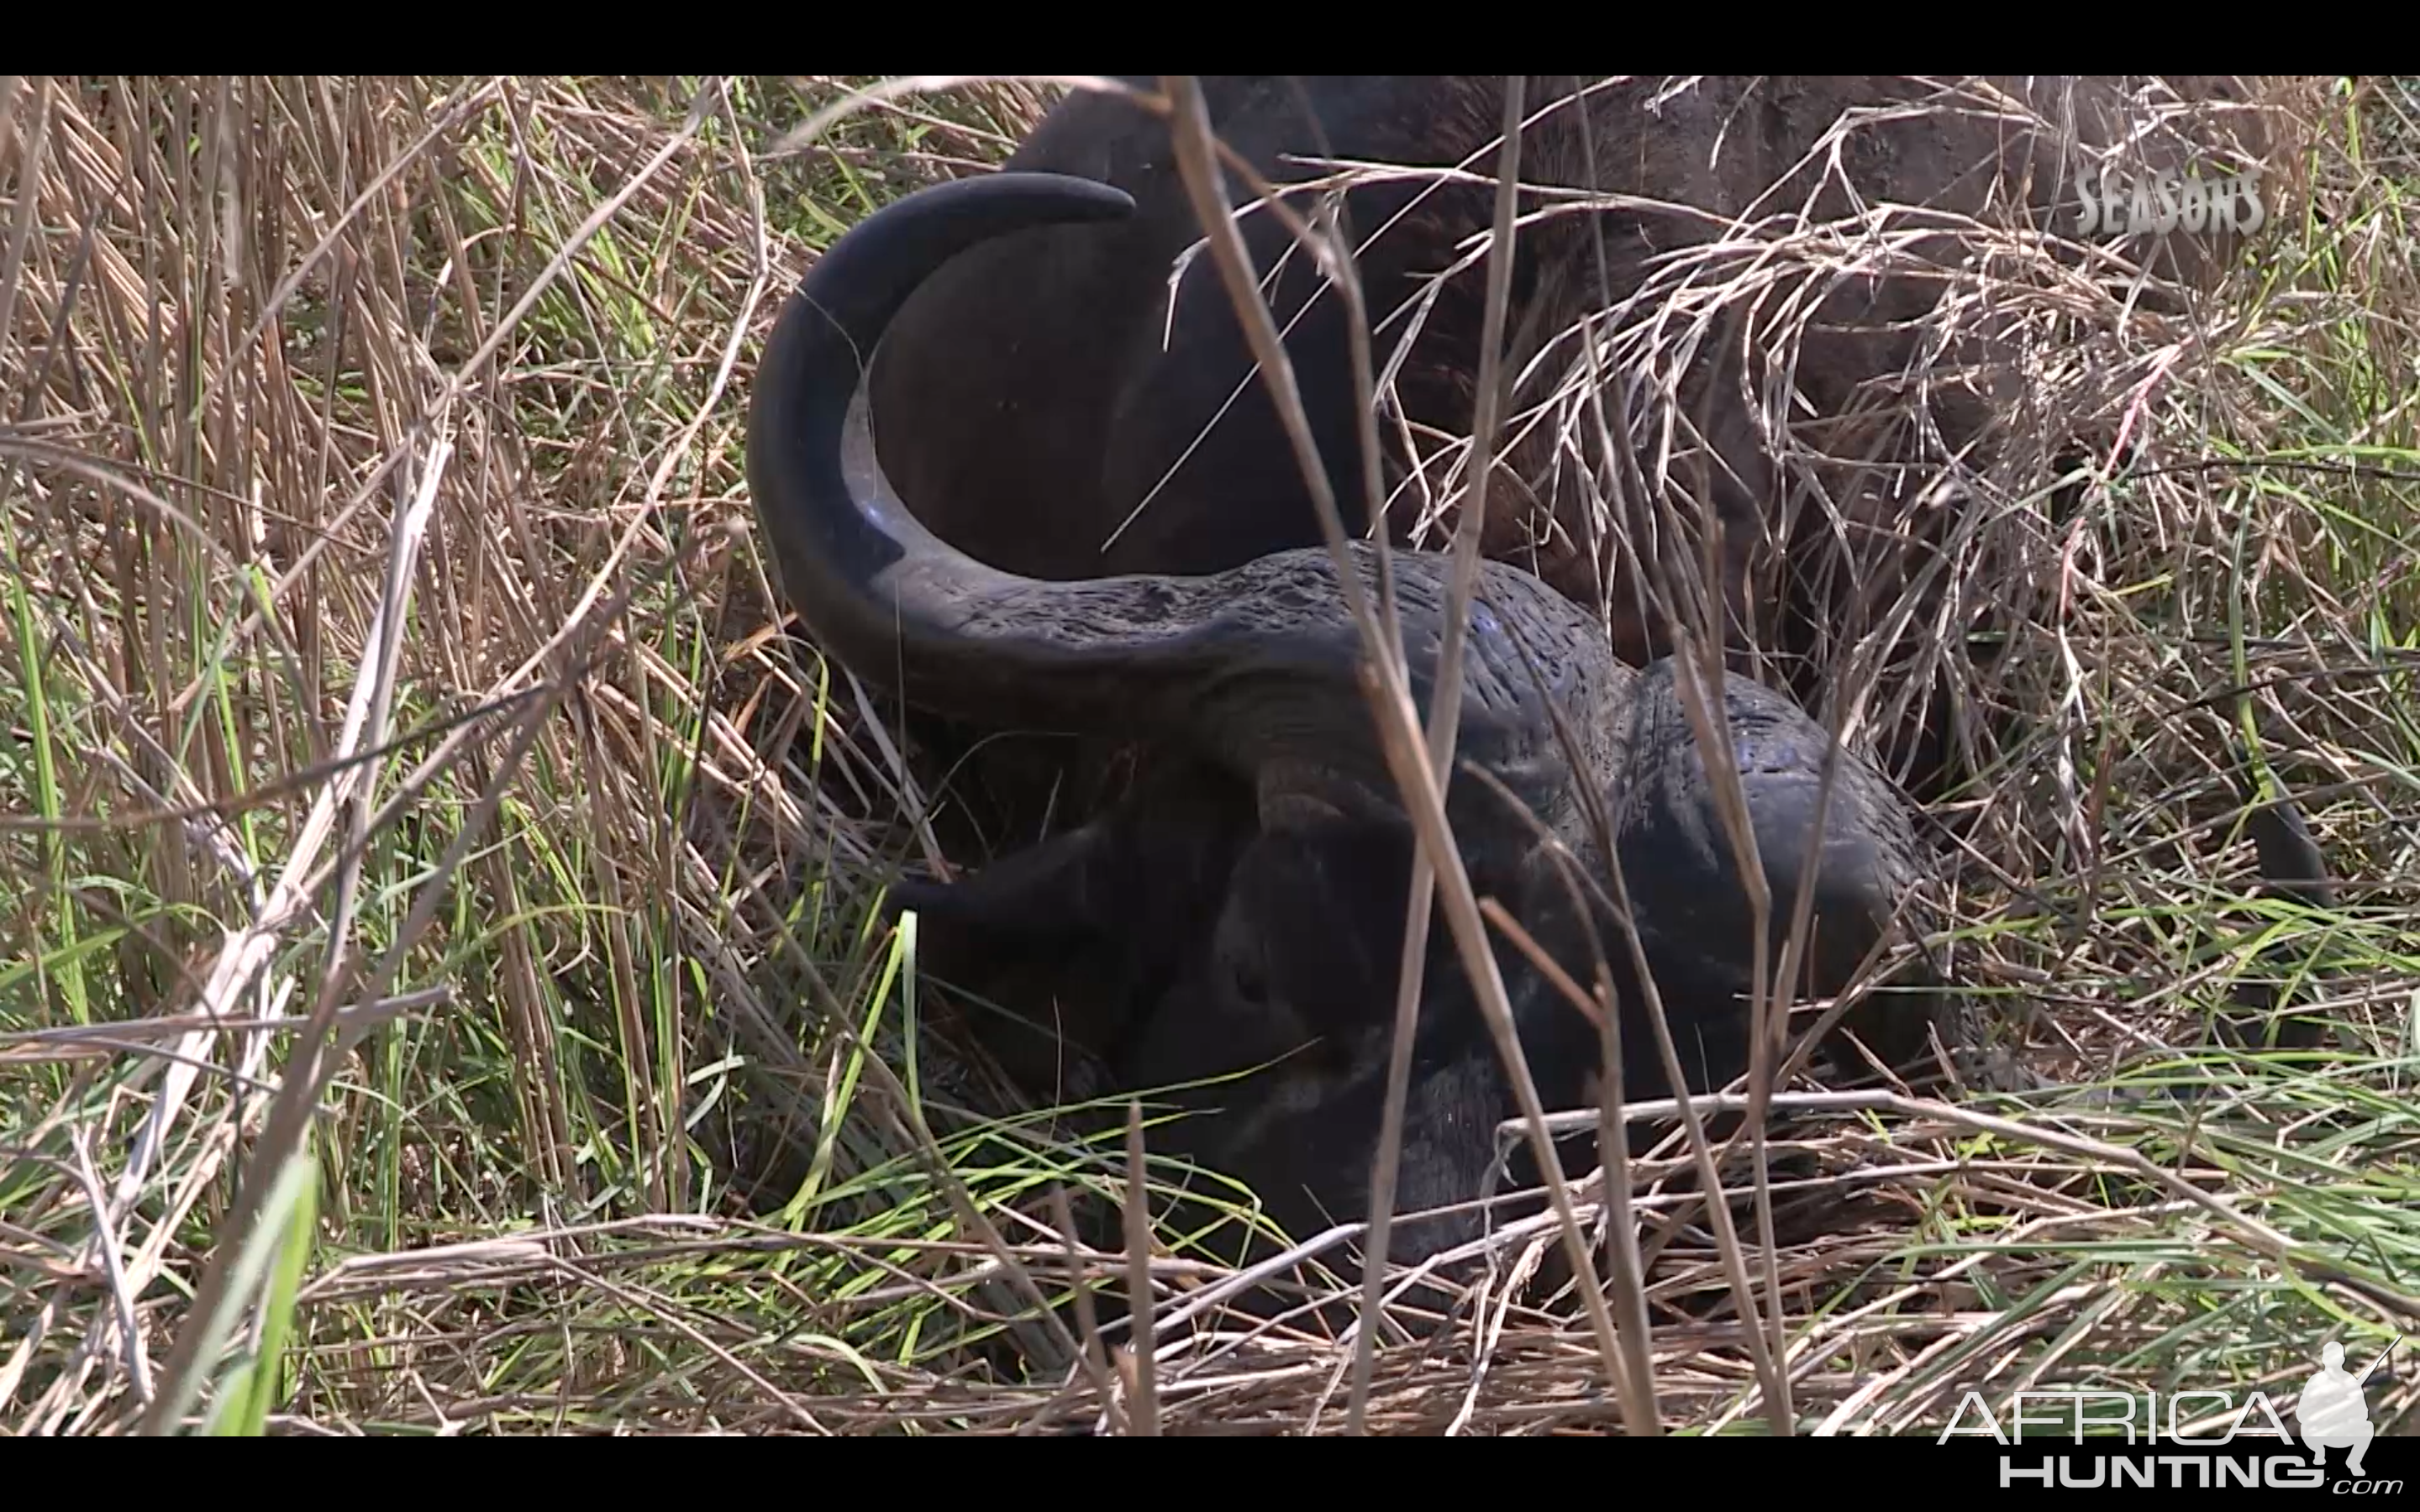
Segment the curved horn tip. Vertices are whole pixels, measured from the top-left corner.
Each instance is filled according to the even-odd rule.
[[[748,410],[752,434],[760,421],[787,424],[799,394],[821,383],[851,384],[890,322],[926,277],[954,257],[985,241],[1042,226],[1125,220],[1136,210],[1133,196],[1112,185],[1060,174],[1001,171],[919,189],[861,219],[823,252],[788,298],[768,339]]]
[[[885,331],[924,281],[954,257],[992,239],[1044,226],[1123,220],[1136,210],[1133,196],[1110,185],[1068,175],[998,172],[917,190],[866,216],[826,249],[790,295],[765,343],[752,382],[745,422],[746,476],[758,528],[771,544],[776,586],[825,649],[859,670],[887,669],[912,644],[906,661],[927,667],[953,655],[955,623],[972,599],[999,588],[998,576],[931,537],[872,477],[861,476],[852,452],[865,421],[850,421]],[[921,561],[924,575],[891,571],[910,555]],[[899,597],[911,580],[924,599]]]
[[[827,248],[800,283],[799,294],[812,298],[846,325],[846,313],[826,296],[830,293],[874,291],[897,297],[957,254],[987,240],[1043,226],[1125,220],[1135,212],[1133,196],[1109,184],[1066,175],[1016,171],[998,171],[919,189],[860,220]]]

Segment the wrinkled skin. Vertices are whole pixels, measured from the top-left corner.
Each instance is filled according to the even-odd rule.
[[[900,498],[942,538],[988,564],[1040,579],[1213,572],[1321,540],[1294,455],[1215,272],[1197,257],[1171,294],[1171,269],[1200,235],[1162,121],[1121,95],[1078,91],[1049,112],[1005,166],[1097,179],[1134,196],[1136,214],[1115,223],[1034,227],[974,250],[939,272],[902,311],[873,374],[876,413],[916,418],[885,462]],[[2258,117],[2224,106],[2243,93],[2229,78],[1994,77],[1970,81],[1953,100],[1946,81],[1893,76],[1533,77],[1526,83],[1525,183],[1602,189],[1652,202],[1534,221],[1518,238],[1504,371],[1518,374],[1577,317],[1635,293],[1656,257],[1719,235],[1728,216],[1841,215],[1850,208],[1822,141],[1843,117],[1865,113],[1836,165],[1863,197],[2046,225],[2077,204],[2064,130],[2094,147],[2141,132],[2128,161],[2144,167],[2228,163],[2261,150]],[[1681,412],[1707,430],[1706,503],[1722,525],[1716,634],[1770,651],[1802,701],[1820,697],[1837,652],[1884,618],[1927,567],[1941,512],[1910,525],[1875,475],[1829,479],[1853,524],[1837,534],[1799,479],[1778,476],[1741,399],[1739,364],[1712,334],[1681,395]],[[1203,76],[1201,84],[1213,129],[1268,181],[1302,183],[1322,172],[1300,157],[1493,171],[1505,87],[1501,76]],[[1637,666],[1669,648],[1623,555],[1588,555],[1580,464],[1536,426],[1503,457],[1489,510],[1487,549],[1606,613],[1618,656]],[[1343,303],[1264,210],[1238,223],[1289,350],[1313,435],[1349,529],[1368,524]],[[1493,223],[1493,186],[1398,181],[1356,186],[1345,203],[1379,367],[1387,366],[1428,283]],[[1844,285],[1827,295],[1793,369],[1807,436],[1838,455],[1856,455],[1876,438],[1842,427],[1869,384],[1907,368],[1938,284],[1908,274]],[[1434,435],[1466,436],[1471,426],[1483,312],[1483,262],[1445,283],[1396,379],[1404,419]],[[1888,764],[1925,799],[1955,784],[1943,696],[1912,727],[1883,732]],[[1958,453],[2007,397],[1941,384],[1931,403],[1943,447]],[[1421,501],[1394,423],[1381,421],[1389,531],[1404,538]],[[2123,245],[2156,270],[2203,277],[2223,242],[2179,236]],[[1577,359],[1567,342],[1545,360],[1505,412],[1539,399]],[[1660,536],[1626,494],[1613,529],[1646,552]],[[2159,103],[2180,98],[2219,106],[2148,127]],[[1911,251],[1950,264],[1962,247],[1946,233]],[[1695,541],[1664,546],[1667,569],[1699,560]],[[1588,471],[1604,471],[1593,435],[1581,436]],[[1879,114],[1879,107],[1947,101],[1929,113]],[[1250,191],[1230,175],[1230,202],[1245,206]],[[1675,476],[1693,476],[1683,433]]]
[[[938,270],[900,309],[872,368],[872,404],[885,429],[884,466],[900,500],[941,538],[990,565],[1043,579],[1217,572],[1319,541],[1306,486],[1222,287],[1199,256],[1171,288],[1171,269],[1201,236],[1162,122],[1118,95],[1078,91],[1049,113],[1006,164],[1114,184],[1136,201],[1125,218],[1027,227],[970,249]],[[1779,213],[1806,202],[1831,163],[1807,158],[1844,115],[1951,96],[1944,82],[1888,76],[1634,78],[1533,76],[1526,84],[1525,182],[1599,188],[1724,216]],[[2061,231],[2075,201],[2063,130],[2089,147],[2129,136],[2137,169],[2257,162],[2267,142],[2237,80],[2004,76],[1969,82],[1944,110],[1869,119],[1853,132],[1837,168],[1864,196],[1985,216],[2008,210]],[[1722,525],[1720,614],[1730,646],[1764,645],[1798,699],[1817,700],[1834,676],[1832,658],[1914,591],[1946,512],[1910,525],[1872,489],[1839,494],[1863,532],[1837,538],[1775,471],[1739,400],[1738,363],[1701,360],[1682,400],[1712,446],[1706,498]],[[1214,131],[1267,180],[1300,183],[1322,170],[1290,156],[1493,170],[1505,82],[1498,76],[1205,76],[1200,81]],[[1451,436],[1470,427],[1482,322],[1483,262],[1447,280],[1406,351],[1407,312],[1494,216],[1492,185],[1357,185],[1344,207],[1380,367],[1399,361],[1395,393],[1410,424]],[[1505,372],[1528,370],[1552,334],[1636,291],[1654,256],[1718,234],[1718,223],[1636,202],[1595,214],[1532,221],[1517,240]],[[1663,628],[1640,605],[1626,559],[1586,556],[1575,466],[1535,429],[1501,459],[1485,548],[1605,614],[1617,656],[1637,666],[1668,649]],[[1002,956],[1032,966],[1020,984],[1078,1017],[1078,1044],[1110,1042],[1087,1029],[1208,970],[1170,957],[1171,904],[1143,918],[1101,920],[1081,945],[1036,949],[958,921],[926,934],[937,970],[997,981]],[[1314,438],[1349,529],[1368,525],[1343,305],[1266,212],[1238,222],[1285,340]],[[1809,434],[1838,454],[1862,444],[1841,429],[1871,381],[1908,367],[1934,284],[1902,276],[1833,291],[1793,369]],[[957,738],[985,742],[960,796],[990,798],[986,841],[1033,834],[1041,811],[1097,813],[1135,752],[1131,728],[1091,726],[1079,739],[998,739],[1032,719],[961,723]],[[1920,798],[1956,786],[1947,689],[1936,688],[1915,723],[1878,732],[1884,757]],[[2284,804],[2251,818],[2271,888],[2324,902],[2324,867],[2297,811]],[[2232,248],[2217,236],[2123,244],[2153,271],[2200,283]],[[2009,396],[1943,386],[1931,399],[1941,447],[1955,454]],[[1403,541],[1419,499],[1394,424],[1380,424],[1389,533]],[[1533,402],[1573,360],[1551,352],[1506,410]],[[1818,931],[1820,980],[1840,980],[1844,935]],[[1214,886],[1171,889],[1197,925],[1218,907]],[[1634,808],[1640,833],[1676,831],[1688,804],[1668,798],[1663,820]],[[1356,940],[1378,925],[1352,917],[1307,933]],[[2147,127],[2151,112],[2179,99],[2214,105]],[[1663,969],[1697,973],[1717,954],[1682,949]],[[1819,218],[1847,208],[1837,179],[1811,201]],[[2312,1043],[2316,1021],[2288,1018],[2279,1042]],[[1636,514],[1613,523],[1643,550],[1653,535]],[[1703,985],[1736,991],[1745,953]],[[1369,887],[1383,914],[1402,889],[1390,876]],[[1945,263],[1962,253],[1947,235],[1923,250]],[[1388,993],[1360,982],[1349,1000],[1377,1002]],[[1994,88],[2023,108],[1981,108]],[[1226,193],[1241,208],[1250,192],[1231,175]],[[1587,89],[1587,109],[1547,107]]]
[[[1292,1233],[1366,1217],[1412,840],[1356,676],[1360,647],[1325,549],[1273,550],[1218,573],[1038,580],[980,563],[917,522],[886,481],[892,428],[921,435],[922,415],[889,416],[871,399],[860,366],[926,277],[993,239],[1052,224],[1115,222],[1132,208],[1116,191],[1056,176],[1002,174],[923,191],[866,219],[821,257],[784,309],[756,370],[748,424],[750,491],[786,596],[825,652],[915,707],[990,729],[1035,725],[1141,743],[1158,754],[1147,787],[1082,826],[953,887],[908,886],[936,947],[1030,971],[1020,1010],[1127,1091],[1280,1061],[1279,1069],[1175,1097],[1197,1114],[1153,1136],[1154,1150],[1195,1157],[1248,1182]],[[1605,813],[1690,1085],[1700,1089],[1736,1077],[1746,1066],[1749,913],[1668,660],[1637,671],[1614,656],[1596,619],[1528,572],[1484,562],[1467,629],[1458,754],[1496,785],[1458,768],[1446,795],[1459,854],[1479,897],[1499,899],[1568,974],[1593,980],[1593,940],[1612,961],[1631,1096],[1665,1091],[1621,936],[1599,899],[1610,871],[1589,811]],[[1825,996],[1920,903],[1920,864],[1904,802],[1859,752],[1842,749],[1786,697],[1735,676],[1718,686],[1780,932],[1810,851],[1819,915],[1807,990]],[[1515,1111],[1508,1081],[1441,924],[1432,931],[1415,1047],[1398,1211],[1477,1197],[1497,1122]],[[1547,1106],[1579,1105],[1598,1061],[1595,1032],[1519,953],[1497,945],[1517,1033]],[[1404,552],[1393,575],[1415,703],[1427,713],[1444,626],[1446,558]],[[1944,1008],[1919,963],[1911,992],[1873,994],[1847,1026],[1886,1062],[1916,1061]],[[1392,1256],[1417,1260],[1477,1231],[1470,1214],[1396,1227]],[[1357,544],[1350,567],[1374,592],[1372,551]],[[1809,802],[1827,762],[1834,767],[1828,813]],[[1554,862],[1559,853],[1586,883],[1575,899]]]

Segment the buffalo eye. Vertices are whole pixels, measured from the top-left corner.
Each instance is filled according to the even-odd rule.
[[[1256,951],[1233,963],[1231,974],[1231,984],[1235,996],[1245,1005],[1255,1008],[1266,1008],[1269,1004],[1269,988],[1264,962]]]

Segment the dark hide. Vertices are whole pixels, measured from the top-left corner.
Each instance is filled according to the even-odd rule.
[[[948,888],[912,884],[903,895],[1025,1021],[1048,1025],[1116,1090],[1138,1090],[1277,1064],[1248,1078],[1176,1091],[1188,1117],[1153,1137],[1155,1152],[1194,1157],[1248,1181],[1294,1234],[1366,1217],[1412,840],[1356,676],[1359,645],[1324,548],[1272,551],[1219,573],[1042,580],[988,568],[927,530],[902,508],[884,475],[894,434],[920,436],[922,415],[883,416],[860,374],[923,279],[992,239],[1057,222],[1115,221],[1124,196],[1063,177],[1004,174],[923,191],[872,216],[826,252],[785,308],[755,374],[748,435],[751,493],[785,594],[827,655],[917,708],[992,730],[1025,723],[1145,747],[1150,781],[1077,830]],[[1608,892],[1617,858],[1692,1088],[1723,1084],[1745,1070],[1750,914],[1668,660],[1638,671],[1616,657],[1590,614],[1527,572],[1484,562],[1469,623],[1457,770],[1446,796],[1461,858],[1479,897],[1499,899],[1567,974],[1590,982],[1600,950],[1611,963],[1632,1096],[1666,1091]],[[1710,687],[1723,709],[1781,933],[1791,916],[1802,861],[1812,856],[1818,941],[1805,986],[1815,996],[1840,993],[1848,967],[1923,925],[1922,865],[1904,802],[1859,751],[1842,748],[1784,695],[1732,676]],[[1441,923],[1427,947],[1398,1211],[1479,1196],[1497,1124],[1514,1111],[1509,1083]],[[1599,1061],[1595,1030],[1516,950],[1497,946],[1517,1034],[1548,1106],[1580,1105]],[[1912,1072],[1944,1023],[1944,997],[1920,958],[1907,958],[1906,991],[1874,993],[1846,1026]],[[1400,553],[1393,576],[1416,704],[1431,701],[1447,602],[1443,556]],[[1469,1213],[1398,1227],[1391,1254],[1419,1260],[1476,1231]],[[1027,1044],[1009,1053],[1033,1083],[1060,1075]],[[1348,568],[1374,589],[1373,554],[1357,545]],[[1829,810],[1811,799],[1831,766]]]
[[[974,251],[937,276],[903,311],[874,375],[876,413],[917,417],[886,454],[898,494],[938,534],[984,562],[1037,579],[1213,572],[1320,539],[1295,461],[1214,271],[1196,259],[1171,295],[1171,270],[1199,235],[1162,122],[1124,97],[1084,91],[1053,109],[1006,165],[1098,179],[1134,195],[1138,213],[1123,224],[1039,227]],[[1617,193],[1651,202],[1533,221],[1519,236],[1506,372],[1544,360],[1512,408],[1536,401],[1577,360],[1571,347],[1544,348],[1577,317],[1632,297],[1660,257],[1722,235],[1729,218],[1838,217],[1859,197],[2043,226],[2077,202],[2066,131],[2090,148],[2143,129],[2131,165],[2228,164],[2262,142],[2256,116],[2210,111],[2147,129],[2142,79],[1985,77],[1953,94],[1941,81],[1891,76],[1536,77],[1528,81],[1522,181]],[[1679,422],[1702,428],[1708,449],[1694,453],[1684,427],[1671,472],[1704,487],[1684,530],[1719,520],[1718,633],[1775,656],[1802,701],[1818,700],[1840,653],[1890,613],[1931,562],[1943,514],[1885,497],[1887,478],[1854,460],[1911,424],[1906,407],[1868,391],[1920,362],[1913,322],[1937,297],[1924,266],[1954,264],[1965,249],[1947,232],[1916,245],[1895,273],[1832,287],[1788,378],[1803,399],[1800,431],[1844,462],[1822,481],[1847,515],[1837,529],[1800,479],[1777,476],[1742,393],[1736,331],[1713,333],[1680,390]],[[1493,172],[1503,101],[1501,76],[1205,76],[1201,82],[1214,130],[1269,181],[1301,183],[1321,172],[1300,157]],[[1637,666],[1668,648],[1624,554],[1587,555],[1583,474],[1609,476],[1591,436],[1565,443],[1535,426],[1500,459],[1486,548],[1606,614],[1617,655]],[[1289,350],[1320,453],[1350,527],[1367,526],[1343,306],[1274,216],[1259,209],[1239,223]],[[1492,185],[1401,180],[1356,187],[1344,208],[1383,368],[1427,287],[1492,221]],[[1466,435],[1472,419],[1485,274],[1480,263],[1444,283],[1398,375],[1400,419],[1431,437]],[[1909,727],[1885,731],[1890,761],[1921,798],[1957,780],[1938,696]],[[1702,548],[1656,529],[1632,477],[1611,524],[1661,571],[1694,570]],[[1941,384],[1930,401],[1941,449],[1958,454],[2008,396]],[[1393,416],[1380,424],[1391,533],[1405,537],[1421,502]],[[2177,236],[2125,249],[2197,280],[2225,240]],[[2234,81],[2198,76],[2163,81],[2187,101],[2240,99]],[[1863,113],[1835,161],[1820,145],[1841,119]],[[1987,355],[1934,353],[1923,366]]]
[[[886,468],[899,496],[938,535],[981,561],[1029,577],[1067,581],[1126,573],[1203,575],[1319,541],[1309,494],[1222,286],[1200,257],[1175,274],[1200,236],[1163,123],[1116,94],[1077,92],[1049,113],[1006,165],[1109,182],[1135,198],[1131,218],[1026,229],[970,251],[938,272],[900,311],[873,370]],[[2257,156],[2267,141],[2236,80],[2001,76],[1952,83],[1895,76],[1535,77],[1528,81],[1522,178],[1530,185],[1590,187],[1651,201],[1531,221],[1518,239],[1506,372],[1535,371],[1508,409],[1535,402],[1576,360],[1544,345],[1585,313],[1615,307],[1639,290],[1661,257],[1725,233],[1725,218],[1844,215],[1850,194],[2068,232],[2078,153],[2139,132],[2126,166],[2227,168]],[[1801,399],[1800,436],[1845,460],[1819,480],[1779,476],[1745,402],[1738,356],[1712,339],[1682,386],[1678,409],[1707,442],[1696,455],[1683,432],[1672,475],[1697,476],[1721,529],[1716,610],[1739,671],[1760,645],[1800,702],[1820,705],[1844,671],[1841,652],[1904,608],[1916,641],[1936,622],[1939,586],[1920,587],[1952,512],[1892,497],[1889,473],[1854,458],[1905,449],[1914,411],[1875,387],[1912,368],[1987,362],[1990,349],[1921,353],[1915,324],[1936,297],[1923,268],[1955,266],[1964,244],[1947,232],[1914,246],[1896,273],[1831,288],[1788,377]],[[1443,282],[1406,350],[1411,312],[1493,218],[1493,185],[1409,180],[1357,186],[1343,206],[1380,366],[1398,361],[1397,411],[1380,424],[1390,535],[1406,540],[1422,499],[1396,419],[1428,436],[1465,434],[1471,423],[1482,320],[1483,262]],[[1314,158],[1493,172],[1503,101],[1501,76],[1206,76],[1201,82],[1214,131],[1262,176],[1281,185],[1315,177]],[[1585,554],[1583,471],[1608,477],[1606,458],[1583,436],[1577,456],[1535,426],[1499,459],[1485,548],[1605,614],[1617,656],[1638,666],[1668,649],[1627,556]],[[1368,526],[1343,303],[1264,208],[1238,223],[1286,344],[1332,489],[1351,529]],[[988,742],[961,795],[989,797],[984,839],[995,844],[1036,832],[1044,808],[1081,817],[1110,802],[1136,752],[1117,737],[1003,743],[998,726],[926,727],[944,745]],[[1941,795],[1967,775],[1953,754],[1949,689],[1932,686],[1909,721],[1884,724],[1883,758],[1920,799]],[[1944,380],[1927,400],[1934,456],[1968,448],[2010,396]],[[1613,531],[1669,578],[1699,561],[1702,543],[1658,530],[1634,486],[1618,498]],[[2124,244],[2154,272],[2198,285],[2233,245],[2216,234]],[[1835,161],[1820,144],[1840,120],[1863,112]],[[1820,485],[1847,515],[1838,530],[1809,493]],[[945,944],[937,961],[988,970]],[[2204,107],[2146,126],[2180,100]],[[2303,823],[2286,807],[2260,832]],[[1230,174],[1230,203],[1246,206],[1249,191]]]

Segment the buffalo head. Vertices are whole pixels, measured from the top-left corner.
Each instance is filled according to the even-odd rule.
[[[1132,201],[1109,186],[1054,175],[1000,173],[918,192],[865,219],[826,252],[783,309],[757,367],[748,424],[749,486],[785,594],[825,653],[912,705],[974,724],[1132,736],[1166,752],[1151,786],[1090,824],[952,887],[910,886],[905,895],[959,946],[970,981],[1100,1058],[1119,1089],[1164,1087],[1276,1064],[1256,1075],[1180,1092],[1191,1112],[1153,1143],[1245,1180],[1294,1233],[1363,1217],[1384,1085],[1413,839],[1356,673],[1361,647],[1326,549],[1284,550],[1216,574],[1036,581],[974,561],[917,523],[886,483],[865,377],[892,318],[923,281],[962,251],[1024,228],[1126,216]],[[1482,563],[1467,631],[1458,771],[1448,790],[1448,816],[1475,892],[1497,898],[1575,979],[1593,980],[1597,935],[1617,984],[1628,1096],[1666,1093],[1627,946],[1606,903],[1607,862],[1620,860],[1639,934],[1694,1089],[1745,1070],[1752,913],[1668,660],[1637,671],[1615,657],[1600,623],[1531,575]],[[1787,698],[1734,676],[1719,691],[1780,939],[1804,872],[1815,881],[1811,991],[1834,995],[1901,916],[1920,871],[1905,806],[1861,755],[1840,751],[1825,810],[1816,807],[1832,739]],[[1440,928],[1420,1008],[1398,1205],[1407,1211],[1476,1197],[1511,1099],[1507,1078]],[[1499,950],[1523,1049],[1548,1105],[1578,1105],[1598,1063],[1596,1031],[1516,949]],[[1425,714],[1446,622],[1446,558],[1398,552],[1393,585],[1414,695]],[[1872,994],[1845,1022],[1886,1062],[1915,1060],[1941,1005],[1930,988]],[[1476,1228],[1470,1214],[1395,1227],[1395,1257],[1427,1257]],[[1069,1015],[1063,999],[1084,959],[1091,999]],[[1372,548],[1357,542],[1349,568],[1375,585]]]

